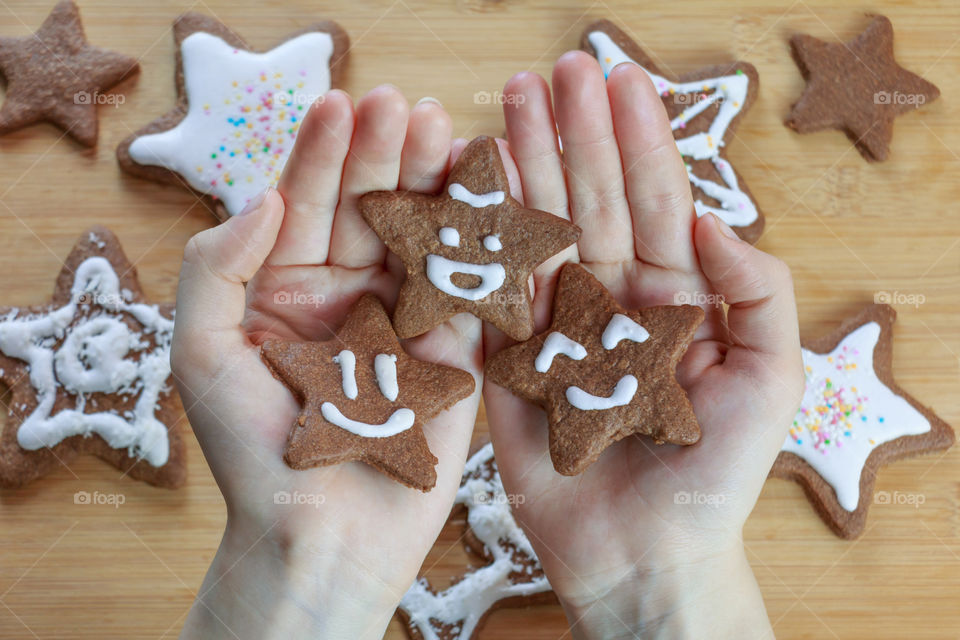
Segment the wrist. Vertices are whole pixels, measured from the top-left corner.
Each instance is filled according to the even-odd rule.
[[[570,623],[573,637],[579,640],[634,638],[652,639],[667,638],[674,640],[686,638],[773,638],[760,591],[740,544],[705,556],[682,557],[650,566],[637,565],[609,589],[590,598],[565,598],[562,594],[558,596]]]
[[[359,569],[342,544],[327,548],[278,531],[283,523],[266,532],[257,533],[228,521],[220,546],[200,589],[182,632],[181,638],[224,638],[247,637],[292,639],[326,637],[351,637],[360,640],[381,638],[402,594],[395,594],[371,572]],[[332,534],[321,538],[336,540]]]

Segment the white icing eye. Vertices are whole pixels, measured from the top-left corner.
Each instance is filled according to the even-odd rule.
[[[458,247],[460,242],[460,237],[459,233],[455,228],[449,227],[444,227],[439,230],[438,235],[441,244],[452,247]]]
[[[502,249],[502,245],[498,235],[496,234],[492,234],[484,237],[483,240],[483,244],[486,249],[492,252],[498,251]]]
[[[396,367],[397,356],[393,354],[381,354],[376,355],[374,367],[378,385],[383,396],[392,402],[397,399],[399,391],[397,379],[397,365]]]
[[[542,373],[546,373],[552,364],[554,357],[559,354],[565,355],[574,360],[582,360],[587,354],[585,347],[561,333],[557,332],[552,332],[546,338],[540,351],[535,360],[534,367],[537,372]]]
[[[627,316],[620,314],[614,314],[609,321],[602,335],[601,340],[603,347],[608,350],[613,349],[620,341],[625,339],[635,342],[641,343],[649,339],[650,335],[648,331],[642,326]]]

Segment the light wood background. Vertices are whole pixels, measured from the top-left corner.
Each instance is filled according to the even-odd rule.
[[[88,153],[45,124],[0,139],[0,305],[44,302],[76,235],[91,223],[104,223],[117,231],[153,300],[173,299],[182,247],[191,235],[213,223],[185,192],[123,176],[114,159],[114,148],[128,133],[167,110],[174,103],[171,20],[190,8],[217,16],[262,48],[315,19],[334,18],[345,27],[354,43],[345,88],[356,96],[387,80],[399,86],[412,101],[434,95],[452,112],[457,136],[502,133],[499,106],[474,103],[476,91],[497,92],[512,73],[530,68],[548,77],[555,58],[578,43],[581,29],[592,20],[608,16],[640,39],[668,71],[685,72],[707,64],[741,58],[756,64],[761,76],[760,95],[729,152],[769,219],[760,247],[785,259],[794,270],[803,334],[817,336],[883,291],[925,297],[921,305],[897,304],[895,370],[901,384],[954,425],[960,425],[960,215],[956,206],[960,195],[960,7],[955,0],[857,3],[836,1],[605,2],[490,0],[384,2],[279,0],[252,3],[109,0],[80,0],[90,41],[141,58],[142,74],[119,88],[126,104],[102,107],[100,147]],[[0,638],[155,638],[176,636],[219,540],[226,510],[192,435],[190,439],[189,485],[179,492],[162,491],[124,479],[96,459],[84,459],[22,490],[0,492]],[[855,543],[838,540],[820,523],[795,484],[770,480],[745,530],[747,548],[779,638],[960,638],[960,448],[946,454],[900,462],[881,472],[877,489],[921,495],[922,506],[873,506],[866,534]],[[804,85],[788,53],[787,38],[798,30],[828,39],[851,39],[867,24],[867,10],[885,13],[895,23],[898,60],[940,86],[942,98],[897,121],[891,160],[878,166],[866,164],[839,132],[798,137],[780,124]],[[558,606],[498,612],[490,619],[482,638],[555,639],[569,635]],[[26,35],[39,25],[54,1],[0,0],[0,36]],[[449,526],[428,559],[429,575],[441,587],[464,568],[457,527]],[[127,501],[120,507],[74,505],[75,491],[122,493]],[[386,637],[405,637],[396,621]]]

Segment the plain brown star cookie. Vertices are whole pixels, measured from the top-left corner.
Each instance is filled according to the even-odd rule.
[[[79,143],[89,147],[96,146],[98,135],[97,105],[103,93],[140,69],[134,58],[91,46],[85,37],[78,8],[72,0],[63,0],[57,4],[36,33],[30,36],[18,38],[0,37],[0,73],[7,79],[6,96],[0,111],[0,135],[43,121],[48,121],[62,128]]]
[[[406,279],[402,286],[392,321],[401,339],[420,335],[460,312],[467,312],[487,321],[518,341],[529,338],[533,332],[533,315],[528,280],[535,267],[579,239],[580,227],[549,213],[524,207],[510,196],[508,180],[494,139],[482,136],[472,140],[455,163],[440,195],[382,191],[365,194],[359,204],[362,216],[390,250],[399,256],[406,268]]]
[[[430,451],[422,428],[423,424],[471,394],[476,386],[470,373],[455,368],[416,360],[403,351],[382,305],[374,295],[366,294],[353,306],[345,323],[332,340],[321,342],[300,342],[269,340],[262,345],[262,357],[277,378],[291,389],[302,404],[302,411],[290,434],[284,458],[290,468],[303,469],[356,460],[363,461],[403,484],[427,492],[435,486],[437,458]]]
[[[99,225],[85,232],[74,247],[57,278],[51,303],[34,307],[0,309],[0,379],[10,390],[6,420],[0,440],[0,485],[18,487],[70,463],[76,456],[89,453],[109,462],[133,478],[170,489],[183,485],[186,475],[185,445],[179,423],[181,415],[179,398],[171,386],[169,354],[173,330],[173,304],[156,305],[145,302],[136,274],[113,233]]]
[[[561,269],[554,302],[552,324],[547,331],[499,353],[486,362],[485,372],[491,381],[546,410],[549,426],[549,449],[555,469],[564,476],[581,474],[611,444],[634,433],[651,436],[657,443],[695,444],[701,433],[690,402],[675,377],[675,371],[705,313],[697,306],[660,306],[631,311],[621,307],[600,282],[581,265],[569,262]]]
[[[849,43],[828,43],[803,33],[793,36],[790,42],[793,55],[807,84],[805,91],[794,105],[785,124],[800,133],[809,133],[827,129],[839,129],[845,132],[865,159],[869,161],[887,160],[895,117],[935,100],[939,95],[939,88],[896,63],[893,47],[894,30],[889,19],[883,16],[875,16],[864,32]]]
[[[765,218],[749,189],[726,155],[726,146],[733,140],[735,131],[754,103],[759,90],[759,74],[752,64],[740,61],[711,66],[673,78],[660,71],[651,56],[629,36],[608,20],[601,20],[584,29],[580,46],[597,59],[606,77],[619,64],[626,62],[638,64],[647,72],[661,98],[670,120],[675,140],[686,165],[697,214],[713,213],[725,222],[744,240],[752,243],[758,240],[764,228]]]

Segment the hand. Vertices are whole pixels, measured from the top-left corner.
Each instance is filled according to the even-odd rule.
[[[729,227],[710,215],[697,220],[685,168],[675,145],[663,104],[642,69],[628,63],[615,68],[606,83],[596,60],[580,51],[561,56],[553,73],[555,120],[548,85],[537,74],[520,73],[504,89],[510,172],[519,178],[525,204],[572,220],[584,229],[579,243],[540,267],[534,276],[538,332],[547,329],[555,275],[562,262],[579,259],[628,309],[673,303],[679,293],[703,305],[706,317],[676,374],[687,391],[702,429],[702,440],[692,447],[660,446],[637,434],[613,445],[579,477],[565,477],[555,473],[548,452],[545,414],[488,381],[483,391],[496,455],[506,491],[526,497],[516,511],[574,628],[574,637],[760,637],[771,633],[755,581],[745,559],[741,532],[798,406],[803,386],[796,311],[789,269],[782,262],[737,239]],[[484,340],[488,352],[503,346],[504,338],[491,330]],[[563,144],[562,156],[557,145],[557,129]],[[719,300],[730,305],[726,316]]]
[[[460,478],[479,402],[479,391],[423,427],[431,449],[439,459],[437,486],[427,494],[400,485],[359,461],[295,472],[282,459],[287,438],[300,410],[297,400],[268,370],[259,357],[258,344],[267,339],[328,340],[362,292],[374,291],[388,307],[394,303],[403,268],[387,260],[385,247],[360,217],[356,203],[361,194],[374,190],[436,191],[443,185],[451,157],[451,119],[437,102],[423,101],[410,110],[404,97],[393,87],[379,87],[361,99],[355,110],[349,95],[332,90],[309,110],[278,186],[243,214],[193,237],[186,248],[179,289],[172,359],[176,383],[201,447],[226,501],[228,517],[225,537],[185,626],[183,637],[235,637],[232,628],[244,637],[327,637],[380,638],[400,598],[412,582],[449,513]],[[463,315],[404,345],[414,357],[458,367],[480,376],[480,322]],[[302,496],[309,504],[275,504],[274,495],[280,491]]]

